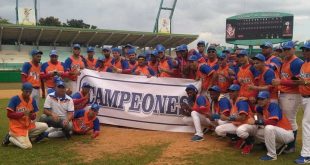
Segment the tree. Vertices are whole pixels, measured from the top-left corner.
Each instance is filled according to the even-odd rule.
[[[0,17],[0,24],[13,24],[9,22],[8,19],[3,19],[5,18]]]
[[[91,25],[84,23],[84,22],[83,20],[71,19],[72,20],[67,20],[67,23],[64,23],[63,26],[70,27],[78,28],[97,29],[97,26]]]
[[[40,18],[39,21],[39,25],[44,26],[62,26],[62,24],[59,20],[59,18],[56,18],[52,16],[51,16],[44,18]]]

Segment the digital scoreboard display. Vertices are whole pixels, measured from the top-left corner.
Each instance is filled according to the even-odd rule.
[[[283,17],[271,17],[261,18],[227,19],[226,22],[226,41],[243,40],[267,39],[292,39],[293,35],[293,16],[285,16]]]

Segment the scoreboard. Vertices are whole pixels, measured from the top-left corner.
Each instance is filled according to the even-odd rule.
[[[257,14],[246,14],[233,17],[226,19],[226,41],[245,40],[268,39],[268,40],[277,39],[292,39],[293,35],[293,16],[291,15],[284,16],[279,14],[272,13]]]

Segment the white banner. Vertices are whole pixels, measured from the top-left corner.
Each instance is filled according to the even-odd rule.
[[[158,28],[158,30],[159,28],[158,33],[170,33],[170,19],[168,18],[161,18],[159,21]]]
[[[93,71],[93,70],[84,69],[78,79],[78,84],[79,90],[84,82],[89,82],[93,87],[91,91],[90,103],[96,102],[101,105],[101,108],[98,116],[101,123],[129,127],[145,129],[178,132],[194,132],[194,128],[191,126],[187,126],[182,120],[183,116],[179,115],[180,103],[187,102],[187,97],[185,89],[188,84],[193,84],[199,89],[201,82],[187,79],[167,78],[163,78],[140,76],[120,74]]]
[[[18,8],[18,14],[19,20],[19,24],[24,25],[34,25],[36,24],[35,15],[34,9],[30,8]]]

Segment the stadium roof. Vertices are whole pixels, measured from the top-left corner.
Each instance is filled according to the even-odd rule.
[[[175,47],[181,44],[188,44],[197,39],[198,35],[176,34],[158,34],[151,32],[125,31],[117,30],[95,29],[97,30],[91,29],[72,28],[64,27],[42,26],[27,26],[7,24],[0,24],[0,44],[9,44],[20,43],[28,45],[41,45],[70,46],[74,43],[78,43],[84,46],[96,46],[109,45],[118,46],[127,44],[131,44],[137,46],[141,48],[148,47],[153,47],[158,44],[163,44],[167,48]]]
[[[265,18],[280,17],[293,16],[293,14],[277,12],[256,12],[252,13],[246,13],[238,15],[233,16],[226,19],[233,19],[237,20],[242,19],[248,19],[261,18]]]

